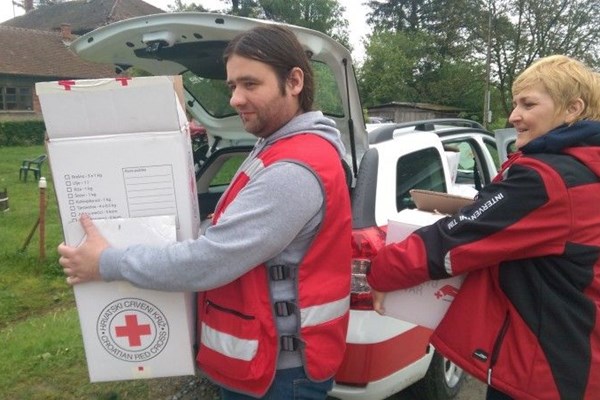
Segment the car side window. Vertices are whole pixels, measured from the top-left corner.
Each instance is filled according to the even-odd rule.
[[[512,140],[507,143],[506,153],[508,156],[509,157],[515,152],[518,150],[516,146],[516,140]]]
[[[215,175],[210,182],[210,188],[219,187],[225,187],[229,185],[235,174],[235,173],[245,159],[246,155],[237,155],[227,159],[223,165]]]
[[[467,140],[457,140],[444,142],[445,147],[450,148],[460,153],[456,178],[454,184],[460,187],[462,185],[479,190],[485,183],[485,174],[483,170],[483,159],[477,143],[473,140]]]
[[[493,159],[494,163],[496,167],[496,170],[499,170],[501,165],[501,160],[500,162],[498,150],[495,141],[491,140],[484,139],[484,143],[489,153]]]
[[[397,212],[407,208],[415,208],[409,192],[412,189],[421,189],[440,192],[446,192],[447,190],[444,174],[443,165],[439,151],[435,148],[427,148],[403,156],[398,159],[396,167],[396,202]]]
[[[343,117],[344,113],[343,104],[335,78],[335,75],[328,65],[315,61],[311,61],[311,65],[313,69],[315,85],[314,102],[315,109],[319,109],[326,115],[338,117]]]

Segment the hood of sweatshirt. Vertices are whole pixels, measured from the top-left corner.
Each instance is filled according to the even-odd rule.
[[[576,158],[587,166],[598,176],[600,176],[600,121],[595,121],[583,120],[570,125],[562,125],[552,130],[546,134],[535,139],[523,146],[521,150],[524,154],[547,153],[562,153],[570,155]]]
[[[345,147],[342,141],[340,132],[336,127],[335,122],[331,119],[325,117],[321,111],[312,111],[298,115],[268,137],[259,139],[252,154],[256,154],[266,147],[281,139],[309,132],[317,135],[329,141],[337,150],[341,159],[345,154]]]

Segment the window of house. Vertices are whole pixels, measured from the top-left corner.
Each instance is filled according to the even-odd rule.
[[[31,111],[33,108],[33,104],[32,87],[20,87],[2,86],[0,89],[0,111]]]

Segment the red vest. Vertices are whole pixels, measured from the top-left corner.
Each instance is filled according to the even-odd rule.
[[[304,367],[308,377],[315,381],[324,381],[334,376],[343,359],[349,314],[349,302],[351,269],[351,215],[348,189],[338,153],[331,144],[324,139],[312,134],[302,134],[279,140],[265,150],[236,177],[218,204],[213,221],[216,225],[222,213],[257,172],[276,162],[287,161],[304,165],[314,172],[321,184],[324,197],[323,220],[314,240],[296,270],[296,316],[299,320],[300,331],[298,336],[279,336],[275,323],[276,305],[272,303],[268,282],[273,271],[263,263],[227,285],[199,294],[198,309],[200,340],[197,362],[200,368],[217,383],[225,387],[255,396],[263,396],[271,385],[274,378],[279,350],[289,348],[300,349],[305,363]]]

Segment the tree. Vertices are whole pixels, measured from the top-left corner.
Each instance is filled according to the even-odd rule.
[[[368,17],[368,23],[372,25],[374,31],[387,31],[412,33],[417,32],[424,32],[434,38],[440,54],[452,57],[464,57],[470,47],[471,28],[477,20],[473,11],[479,9],[479,0],[454,0],[450,2],[437,0],[390,0],[383,2],[372,0],[367,3],[372,10]]]
[[[427,46],[425,38],[418,37],[418,33],[412,35],[401,32],[380,31],[373,34],[366,47],[366,58],[359,72],[359,84],[364,106],[369,106],[396,101],[418,101],[419,95],[414,84],[415,73],[418,67],[419,55]]]
[[[184,5],[182,0],[174,0],[174,4],[172,5],[168,5],[167,8],[172,12],[196,11],[203,12],[208,11],[210,10],[206,9],[202,6],[195,3],[185,4]]]
[[[417,92],[420,101],[430,101],[435,98],[442,103],[460,101],[452,98],[451,93],[460,93],[461,86],[470,87],[462,105],[453,104],[462,108],[470,108],[477,103],[474,98],[485,81],[486,54],[489,40],[491,57],[492,109],[501,110],[506,118],[511,111],[512,83],[519,72],[531,64],[535,59],[552,54],[565,54],[579,59],[592,66],[600,66],[600,8],[597,0],[465,0],[442,1],[438,0],[372,0],[367,3],[372,9],[368,19],[374,31],[371,40],[380,41],[382,32],[390,32],[410,34],[419,33],[426,36],[430,46],[424,48],[417,44],[415,48],[421,51],[418,66],[413,72],[412,91],[398,90],[396,96],[410,96]],[[393,82],[392,78],[382,77],[388,71],[371,69],[371,64],[388,64],[395,56],[378,50],[381,43],[374,43],[374,47],[367,44],[367,58],[371,63],[361,75],[364,85],[369,86],[368,73],[375,73],[379,80]],[[395,86],[406,87],[406,77],[396,78],[404,82]],[[371,99],[379,98],[380,92],[375,92]],[[407,101],[401,97],[395,97],[395,101]],[[479,102],[483,105],[483,91]],[[377,59],[382,56],[386,61]],[[395,50],[392,45],[388,50]]]
[[[369,24],[373,26],[376,31],[381,31],[405,32],[403,31],[414,32],[418,31],[422,28],[423,6],[426,0],[390,0],[385,2],[381,2],[376,0],[370,0],[367,4],[373,10],[369,15],[367,20]]]
[[[367,56],[363,65],[359,72],[359,83],[364,105],[369,106],[396,101],[407,102],[425,102],[461,108],[471,118],[481,121],[481,102],[484,82],[481,78],[483,68],[480,63],[440,58],[435,52],[435,39],[423,33],[406,33],[378,32],[373,35],[367,46]]]
[[[347,47],[349,47],[348,27],[348,22],[343,15],[345,8],[339,4],[338,0],[299,0],[295,1],[277,0],[258,0],[259,3],[264,13],[264,17],[268,19],[305,27],[325,33],[332,37]]]
[[[477,119],[481,120],[484,77],[484,64],[472,54],[472,45],[473,35],[471,26],[478,22],[477,14],[472,11],[478,9],[478,3],[474,0],[455,0],[450,4],[436,0],[415,0],[409,1],[391,0],[386,2],[372,1],[368,3],[373,10],[369,15],[369,21],[374,24],[371,42],[376,41],[375,45],[368,44],[366,48],[367,56],[361,72],[361,90],[368,106],[371,101],[381,101],[384,96],[389,101],[428,102],[466,109],[468,115],[477,115]],[[369,73],[375,73],[375,80],[368,77]],[[382,77],[394,70],[394,76]],[[385,64],[385,69],[375,72]]]
[[[322,32],[334,38],[344,45],[349,48],[348,21],[343,17],[344,7],[341,6],[338,0],[299,0],[295,1],[283,0],[231,0],[231,9],[225,12],[235,15],[265,19],[301,26]],[[224,4],[230,1],[223,0]]]
[[[32,0],[31,4],[35,8],[39,8],[41,7],[55,5],[61,3],[63,3],[67,0]],[[26,7],[27,9],[26,1],[20,0],[22,1],[14,0],[11,2],[18,7],[19,7],[27,11]]]
[[[600,20],[600,11],[597,0],[548,0],[544,1],[530,0],[490,0],[490,10],[493,14],[492,41],[492,63],[495,74],[494,80],[499,90],[502,105],[507,116],[511,110],[511,86],[519,72],[526,68],[538,58],[554,54],[564,54],[579,59],[591,66],[600,67],[600,25],[596,22]]]

